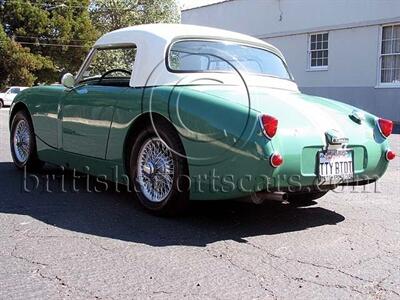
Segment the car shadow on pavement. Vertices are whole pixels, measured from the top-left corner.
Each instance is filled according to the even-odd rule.
[[[327,225],[335,225],[346,218],[333,211],[316,206],[298,208],[274,202],[269,202],[262,205],[257,205],[232,201],[217,201],[195,202],[192,210],[188,215],[176,218],[164,218],[153,216],[147,213],[133,200],[133,196],[126,191],[118,192],[114,190],[97,193],[93,191],[82,191],[76,192],[65,187],[66,192],[54,189],[49,192],[40,187],[32,191],[26,191],[34,188],[28,184],[24,189],[24,172],[18,170],[9,162],[0,162],[0,213],[26,215],[52,226],[81,233],[155,246],[183,245],[196,246],[203,246],[220,240],[234,240],[240,242],[245,242],[247,237],[278,234],[303,230],[310,228]],[[66,173],[65,178],[65,186],[72,183],[72,174],[53,167],[46,167],[44,171],[36,175],[42,178]],[[56,181],[56,185],[61,183]]]

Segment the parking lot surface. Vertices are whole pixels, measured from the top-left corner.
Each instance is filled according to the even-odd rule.
[[[314,204],[306,207],[295,207],[275,202],[259,205],[231,202],[216,202],[198,203],[188,216],[172,219],[160,218],[147,214],[135,203],[127,192],[63,191],[46,192],[40,189],[28,192],[23,188],[24,174],[13,166],[9,152],[8,111],[2,108],[0,117],[0,299],[130,299],[134,298],[269,299],[348,299],[400,299],[400,160],[396,158],[383,178],[375,185],[331,192]],[[400,135],[391,137],[392,149],[400,154]],[[60,174],[57,168],[48,166],[39,176],[43,177],[47,174]],[[65,181],[69,184],[70,178],[67,173]]]

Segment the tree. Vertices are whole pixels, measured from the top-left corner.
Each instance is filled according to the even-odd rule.
[[[29,86],[33,84],[37,78],[34,74],[35,71],[42,70],[52,70],[54,67],[51,61],[39,55],[32,54],[28,48],[24,48],[19,44],[8,38],[3,29],[3,25],[0,25],[0,89],[7,85],[14,85]]]
[[[89,0],[68,0],[61,2],[58,0],[37,0],[33,2],[22,0],[0,0],[0,18],[6,34],[16,42],[30,49],[30,53],[36,56],[39,60],[48,59],[52,60],[52,68],[36,68],[34,72],[38,82],[53,82],[58,80],[61,72],[67,70],[71,72],[76,72],[80,66],[89,49],[98,35],[92,24],[89,14]]]
[[[179,10],[175,0],[93,0],[90,9],[93,23],[97,30],[103,34],[110,31],[129,26],[152,23],[174,23],[179,22],[180,19]]]
[[[29,85],[33,83],[56,82],[64,71],[77,72],[89,49],[100,34],[124,27],[138,24],[166,22],[170,23],[179,21],[179,10],[175,0],[53,0],[0,0],[0,18],[2,26],[1,32],[0,85],[13,84]]]

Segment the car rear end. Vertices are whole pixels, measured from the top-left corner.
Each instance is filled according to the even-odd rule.
[[[390,148],[386,138],[392,133],[393,123],[389,120],[381,119],[356,108],[334,101],[318,97],[304,95],[297,92],[278,91],[269,89],[264,89],[253,93],[253,106],[260,111],[260,125],[265,137],[265,143],[270,156],[270,168],[274,168],[272,176],[278,184],[274,184],[274,188],[294,188],[303,190],[318,187],[331,188],[338,184],[365,184],[375,181],[384,174],[390,160],[394,159],[395,154]]]

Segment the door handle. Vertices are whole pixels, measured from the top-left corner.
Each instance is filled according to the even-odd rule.
[[[63,128],[63,133],[72,135],[76,135],[76,131],[73,130],[68,128]]]

